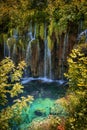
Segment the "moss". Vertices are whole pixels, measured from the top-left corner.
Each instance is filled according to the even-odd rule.
[[[28,130],[45,130],[43,129],[48,130],[56,130],[58,125],[60,124],[61,119],[55,116],[53,116],[49,115],[49,117],[41,120],[41,121],[37,119],[38,120],[33,121],[29,127]]]

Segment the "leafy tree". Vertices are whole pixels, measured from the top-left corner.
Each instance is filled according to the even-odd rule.
[[[80,130],[78,129],[82,130],[87,128],[87,119],[86,115],[87,105],[87,44],[83,44],[81,45],[80,45],[75,49],[72,50],[72,53],[71,53],[69,58],[68,59],[69,69],[67,74],[65,74],[69,81],[69,89],[68,94],[66,98],[66,107],[69,113],[69,116],[66,122],[66,129],[69,130]]]
[[[14,0],[16,1],[10,0],[2,0],[0,4],[0,32],[4,33],[10,31],[10,29],[15,28],[17,27],[18,29],[23,31],[27,29],[29,25],[29,21],[38,22],[44,22],[44,21],[48,22],[52,20],[52,21],[56,22],[56,27],[61,33],[66,31],[68,28],[68,31],[71,27],[71,31],[72,30],[71,26],[74,25],[78,30],[78,25],[79,27],[81,21],[84,21],[83,28],[81,29],[85,29],[87,25],[87,1],[85,0],[53,0],[36,0],[38,1],[32,0],[33,1],[27,0]],[[3,26],[3,30],[2,28]]]
[[[5,105],[9,102],[8,95],[12,98],[23,92],[23,87],[20,83],[20,79],[23,73],[23,70],[25,66],[25,62],[23,61],[20,62],[17,67],[16,67],[13,62],[10,58],[6,58],[0,62],[0,108],[1,106],[0,111],[0,129],[3,130],[10,129],[11,125],[12,125],[11,123],[11,119],[15,121],[16,122],[20,121],[21,123],[21,117],[22,109],[24,109],[28,104],[31,100],[33,100],[32,96],[25,97],[21,97],[21,99],[16,100],[14,104],[11,106]],[[4,106],[6,107],[3,107]]]

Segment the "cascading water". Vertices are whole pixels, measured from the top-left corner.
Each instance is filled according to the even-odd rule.
[[[52,66],[51,63],[52,65],[51,60],[51,52],[49,48],[48,48],[47,35],[47,28],[45,23],[44,36],[44,77],[47,78],[47,77],[51,79],[52,77]]]
[[[60,59],[58,60],[62,60],[60,62],[61,68],[59,65],[60,69],[59,67],[59,71],[56,75],[56,73],[54,73],[54,77],[53,78],[52,70],[54,71],[56,64],[52,64],[53,58],[53,50],[50,49],[50,45],[48,44],[47,37],[47,25],[45,22],[43,29],[43,36],[41,40],[39,38],[38,40],[37,33],[39,37],[40,36],[39,31],[40,31],[38,26],[40,26],[40,25],[30,23],[29,29],[26,37],[27,38],[26,41],[28,41],[28,44],[26,48],[26,52],[24,51],[23,55],[25,58],[25,59],[27,66],[25,70],[26,72],[24,73],[28,72],[30,73],[24,74],[28,77],[32,75],[32,76],[37,77],[43,77],[45,79],[52,79],[58,76],[59,73],[59,78],[62,78],[63,80],[63,73],[65,72],[64,67],[64,63],[65,61],[67,48],[66,47],[68,43],[68,34],[66,33],[64,37],[63,48],[61,47],[60,55]],[[18,38],[21,38],[17,36],[19,35],[18,34],[16,30],[12,33],[14,34],[9,38],[8,37],[7,44],[7,46],[4,41],[4,56],[10,56],[15,62],[16,57],[21,50],[17,50],[17,44],[16,44],[18,40]],[[58,54],[57,50],[56,49],[55,55],[57,58]],[[37,28],[38,27],[38,30],[36,30]],[[8,50],[7,52],[5,51]],[[52,55],[51,53],[52,50]],[[14,40],[15,38],[15,42]],[[27,69],[28,67],[28,71]]]
[[[7,43],[8,55],[8,57],[11,57],[11,52],[9,43],[11,39],[12,38],[8,38]]]
[[[35,41],[35,37],[33,36],[32,29],[32,23],[30,23],[30,29],[28,33],[29,41],[26,52],[26,57],[25,62],[26,60],[27,65],[30,64],[31,64],[31,59],[32,55],[30,54],[32,54],[31,50],[32,52],[31,48],[31,44],[34,39]]]
[[[47,38],[46,29],[46,25],[45,23],[44,36],[44,77],[47,77]]]
[[[29,39],[29,42],[28,42],[27,49],[26,49],[26,59],[25,60],[27,65],[27,69],[25,69],[25,74],[28,78],[30,75],[29,73],[31,73],[31,72],[29,72],[28,74],[27,73],[28,70],[27,70],[29,68],[29,71],[31,71],[32,68],[34,68],[35,71],[35,68],[34,67],[35,67],[35,64],[34,65],[33,58],[35,58],[35,57],[33,57],[33,52],[34,50],[33,50],[32,45],[33,45],[33,43],[35,42],[36,39],[35,38],[36,37],[36,24],[34,25],[34,27],[32,26],[32,22],[30,22],[30,26],[29,26],[28,39]],[[37,44],[37,47],[39,52],[39,45]],[[37,54],[36,55],[37,55]],[[33,66],[34,66],[34,67]]]
[[[63,76],[64,72],[64,67],[65,55],[67,47],[68,41],[68,33],[66,33],[64,37],[63,47],[62,56],[62,60],[61,73],[61,77],[63,80],[64,74]]]
[[[77,40],[80,41],[83,35],[85,37],[85,41],[83,42],[87,42],[87,29],[83,30],[83,21],[82,18],[79,22],[78,31],[78,35]]]
[[[51,51],[48,47],[48,57],[49,67],[48,65],[49,69],[49,78],[52,79],[52,68],[51,55]]]
[[[15,63],[17,51],[17,47],[15,43],[13,46],[12,58]]]
[[[55,67],[55,63],[53,67],[52,61],[54,60],[52,60],[53,56],[53,50],[51,55],[51,52],[49,44],[48,46],[47,35],[47,25],[45,22],[44,27],[44,33],[43,37],[45,37],[40,40],[42,40],[41,42],[38,38],[37,40],[37,34],[36,34],[38,30],[35,29],[37,29],[36,27],[40,28],[35,23],[33,26],[31,22],[29,28],[27,35],[27,39],[28,43],[26,51],[27,52],[23,55],[25,55],[25,59],[27,66],[27,68],[25,70],[26,72],[24,73],[29,72],[26,74],[24,74],[28,77],[32,75],[32,76],[37,77],[43,77],[45,79],[53,79],[52,70],[54,71]],[[8,47],[8,54],[6,54],[6,51],[5,51],[7,47],[6,46],[4,42],[4,56],[8,55],[9,56],[14,60],[14,58],[17,59],[14,57],[18,56],[15,54],[18,53],[17,47],[16,45],[18,44],[15,44],[17,40],[18,36],[18,35],[17,31],[15,31],[10,39],[9,37],[8,40],[8,45],[7,43]],[[59,69],[59,73],[55,73],[54,74],[54,78],[58,76],[58,74],[59,74],[59,78],[62,78],[63,80],[63,73],[65,72],[64,63],[66,58],[68,39],[68,34],[66,33],[64,37],[63,45],[63,49],[61,46],[60,56],[61,57],[60,60],[61,60],[60,63],[61,66],[58,67],[60,67]],[[58,52],[55,53],[56,57],[58,56]],[[12,43],[13,39],[15,39],[15,42]],[[38,32],[38,37],[39,35],[39,34]],[[28,71],[27,69],[28,68]]]
[[[34,26],[34,39],[36,36],[36,23]]]
[[[12,58],[14,61],[13,56],[14,54],[15,56],[16,52],[16,48],[17,50],[16,46],[16,42],[18,38],[18,32],[15,28],[13,31],[13,34],[10,36],[12,37],[10,37],[6,40],[4,40],[4,57],[12,57]]]
[[[4,57],[10,57],[10,49],[6,43],[5,41],[4,43]]]
[[[32,41],[33,40],[29,41],[29,43],[27,47],[26,56],[26,63],[28,64],[32,63],[28,61],[31,61],[31,45]]]
[[[37,73],[38,70],[41,71],[40,68],[41,68],[40,64],[41,65],[39,62],[41,61],[39,61],[39,57],[40,49],[39,44],[36,38],[36,23],[34,26],[30,25],[29,34],[28,32],[29,42],[27,46],[26,55],[26,60],[25,58],[28,67],[29,65],[33,73],[32,74],[32,75],[36,73]],[[47,37],[47,28],[45,23],[44,25],[44,58],[43,60],[44,64],[43,68],[44,72],[44,76],[43,73],[42,75],[39,71],[37,75],[40,76],[42,76],[43,75],[45,79],[46,78],[50,78],[51,80],[52,76],[52,67],[51,63],[52,65],[51,60],[51,51],[48,46]]]
[[[83,31],[79,34],[77,39],[80,41],[82,36],[86,37],[85,38],[85,42],[87,42],[87,29]]]

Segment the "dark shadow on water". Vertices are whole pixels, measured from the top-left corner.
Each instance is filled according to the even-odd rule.
[[[49,83],[38,81],[40,80],[36,81],[35,80],[30,82],[29,83],[24,85],[25,87],[24,88],[24,92],[23,96],[30,95],[34,96],[35,100],[37,98],[44,98],[57,99],[64,96],[66,92],[67,88],[68,87],[62,84],[61,86],[59,83],[53,82]]]

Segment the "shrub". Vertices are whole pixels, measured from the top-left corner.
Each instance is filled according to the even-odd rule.
[[[20,62],[17,67],[15,65],[11,59],[10,58],[6,58],[0,62],[0,107],[1,105],[0,112],[0,130],[8,130],[8,129],[10,130],[12,125],[11,122],[13,119],[15,123],[16,122],[20,122],[21,120],[21,115],[20,117],[22,110],[23,109],[29,104],[27,103],[34,99],[33,98],[32,96],[25,97],[21,97],[21,99],[17,99],[13,105],[12,106],[6,105],[8,102],[8,94],[11,98],[17,96],[19,96],[17,95],[23,92],[23,87],[20,82],[20,79],[23,73],[23,70],[25,66],[25,62],[23,61]],[[6,107],[3,107],[4,106]]]
[[[73,49],[71,54],[70,55],[69,59],[68,57],[68,62],[69,66],[68,73],[64,75],[68,78],[69,82],[69,84],[68,99],[67,106],[66,106],[69,113],[69,117],[67,118],[66,125],[66,130],[80,130],[78,129],[82,130],[87,128],[87,120],[86,116],[87,104],[87,44],[82,44],[84,45],[80,45],[75,49]]]

